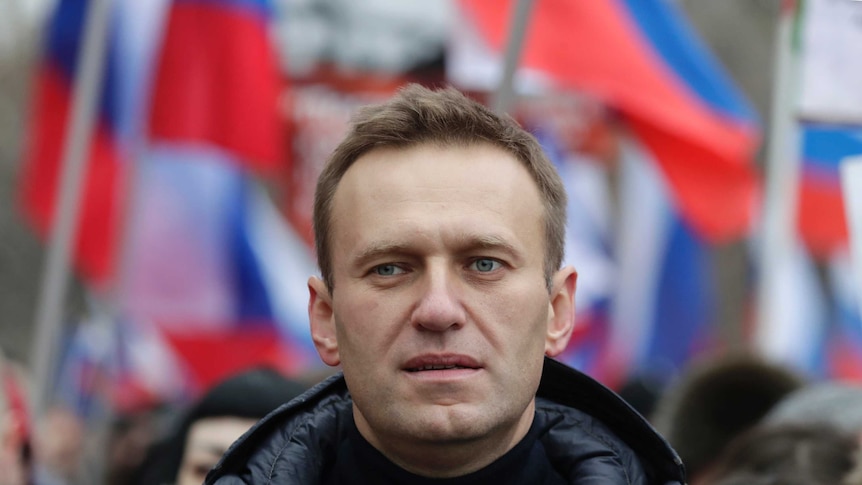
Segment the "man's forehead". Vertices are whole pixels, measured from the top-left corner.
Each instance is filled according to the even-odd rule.
[[[515,226],[535,226],[534,230],[542,232],[545,213],[543,198],[537,184],[524,164],[506,151],[487,143],[447,146],[425,144],[402,148],[385,147],[373,150],[360,157],[345,174],[334,193],[329,220],[333,235],[332,244],[355,244],[359,232],[385,240],[387,232],[399,233],[403,226],[421,230],[432,224],[440,230],[453,230],[459,238],[471,237],[477,245],[482,241],[487,245],[493,237],[500,241],[510,238]],[[347,230],[352,241],[343,241]],[[434,216],[445,212],[447,218]]]
[[[514,154],[500,146],[484,140],[466,141],[454,141],[450,142],[434,140],[402,145],[386,145],[374,147],[366,151],[356,158],[347,169],[345,173],[363,162],[369,160],[384,160],[388,163],[407,161],[413,159],[412,155],[419,153],[445,153],[445,152],[466,154],[480,152],[493,153],[495,157],[501,160],[507,159],[520,162]],[[465,167],[470,165],[471,157],[462,157]]]
[[[500,182],[505,176],[507,180],[515,180],[519,190],[526,198],[528,190],[520,190],[530,183],[539,195],[538,185],[526,164],[507,151],[490,143],[480,142],[479,143],[448,145],[432,143],[425,143],[401,147],[381,147],[370,150],[355,160],[343,175],[335,191],[336,198],[345,185],[355,184],[358,179],[365,183],[377,183],[384,180],[396,185],[409,183],[421,185],[425,182],[429,182],[428,176],[433,174],[433,180],[443,188],[459,189],[457,183],[467,178],[477,186],[486,185],[490,182]]]

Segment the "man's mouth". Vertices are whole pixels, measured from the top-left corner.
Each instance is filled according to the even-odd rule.
[[[474,367],[469,367],[457,365],[424,365],[424,366],[405,369],[409,372],[418,372],[436,370],[441,370],[464,369],[474,369]]]
[[[444,355],[424,355],[413,358],[406,362],[403,368],[406,372],[414,373],[432,371],[469,370],[477,370],[482,367],[476,360],[469,356],[452,354]]]

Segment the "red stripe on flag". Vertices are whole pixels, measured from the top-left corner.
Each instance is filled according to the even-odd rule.
[[[151,137],[164,140],[209,142],[231,151],[244,163],[255,169],[272,169],[280,159],[282,134],[278,113],[280,78],[274,53],[261,16],[239,9],[187,2],[174,4],[169,15],[162,54],[158,66],[150,124]]]
[[[165,331],[165,336],[177,355],[187,367],[191,377],[198,390],[207,389],[232,374],[257,366],[269,366],[288,375],[295,375],[302,367],[304,363],[300,353],[291,350],[285,340],[281,338],[273,327],[261,325],[232,326],[222,329],[198,329],[187,332],[177,332]]]
[[[751,137],[741,131],[735,133],[726,129],[722,136],[728,145],[719,150],[714,147],[702,144],[700,140],[683,137],[639,116],[629,116],[631,126],[643,144],[649,149],[660,168],[671,189],[670,195],[676,209],[698,234],[710,241],[718,242],[750,232],[750,224],[754,214],[754,208],[760,205],[759,178],[751,166],[741,163],[732,163],[732,160],[744,160],[751,146]]]
[[[753,154],[757,142],[755,129],[713,111],[682,83],[652,48],[624,7],[618,1],[587,1],[545,0],[535,5],[523,52],[523,65],[551,74],[564,86],[588,93],[616,108],[634,123],[636,130],[659,161],[675,193],[676,202],[686,219],[704,236],[714,241],[737,237],[748,232],[752,214],[752,202],[757,196],[757,179],[752,166]],[[488,44],[500,51],[505,43],[513,1],[461,0]]]
[[[831,378],[839,380],[843,380],[851,382],[857,382],[862,381],[862,352],[858,346],[838,339],[833,339],[831,343],[828,347],[826,358],[829,367],[828,371]]]
[[[836,174],[826,174],[820,173],[808,167],[803,171],[798,202],[798,231],[807,247],[815,257],[827,257],[839,249],[846,247],[848,240],[848,229],[846,221],[840,183]]]
[[[63,146],[65,139],[71,97],[68,85],[61,73],[50,65],[46,65],[38,73],[33,115],[27,143],[21,181],[20,200],[24,214],[42,239],[49,236],[55,211],[57,186],[60,181]],[[85,170],[74,256],[75,266],[92,285],[103,285],[111,274],[119,203],[120,165],[115,144],[104,124],[100,122],[96,128]]]

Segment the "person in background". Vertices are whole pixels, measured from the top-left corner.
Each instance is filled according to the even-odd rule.
[[[667,437],[672,446],[679,451],[687,470],[690,484],[698,485],[723,449],[738,435],[757,424],[781,399],[806,384],[805,378],[787,367],[767,361],[756,355],[742,353],[711,357],[692,364],[674,381],[667,386],[657,403],[651,420],[660,433]]]
[[[107,453],[103,476],[105,485],[131,485],[151,447],[174,431],[177,421],[178,407],[176,403],[156,400],[142,402],[134,407],[127,407],[116,413],[108,431],[107,440]]]
[[[775,485],[859,485],[859,481],[851,475],[857,467],[858,443],[855,436],[832,427],[815,424],[767,424],[753,427],[734,438],[718,458],[703,481],[707,485],[728,485],[732,483]]]
[[[24,443],[21,435],[16,429],[18,426],[5,409],[0,415],[0,458],[0,485],[28,485],[27,475],[28,465],[24,453]]]
[[[86,482],[84,461],[86,429],[84,420],[71,409],[62,404],[51,404],[35,425],[35,431],[33,440],[34,454],[33,476],[36,485],[66,485],[81,484]]]
[[[862,443],[862,387],[859,383],[830,381],[823,381],[810,384],[794,391],[783,398],[769,411],[763,419],[763,423],[772,425],[783,424],[817,424],[832,427],[839,430],[854,433]]]
[[[717,456],[735,437],[755,425],[783,398],[806,384],[805,378],[787,367],[767,361],[759,356],[747,353],[740,353],[711,357],[693,363],[675,380],[670,383],[662,394],[650,419],[655,426],[681,454],[690,482],[695,485],[714,463]]]
[[[0,485],[29,485],[30,470],[32,465],[29,426],[27,411],[25,380],[23,369],[14,362],[6,358],[5,353],[0,348]]]
[[[201,485],[206,474],[216,463],[235,440],[270,412],[298,396],[308,388],[304,384],[287,378],[278,372],[268,368],[255,368],[240,373],[223,381],[212,388],[184,414],[173,432],[167,439],[154,445],[133,481],[141,485]]]
[[[535,139],[510,118],[498,115],[453,89],[432,90],[410,84],[387,102],[359,110],[349,133],[333,153],[317,182],[313,217],[320,276],[308,279],[311,335],[322,361],[343,370],[302,398],[270,415],[236,443],[208,476],[206,483],[373,484],[471,483],[476,484],[683,484],[684,471],[678,456],[638,413],[614,393],[590,378],[550,358],[563,352],[573,331],[576,270],[562,265],[566,215],[566,194],[559,175]]]
[[[827,427],[841,433],[848,434],[857,441],[856,461],[854,469],[845,479],[845,485],[862,485],[862,386],[857,382],[828,380],[812,383],[791,393],[778,402],[762,420],[762,426],[814,426]]]

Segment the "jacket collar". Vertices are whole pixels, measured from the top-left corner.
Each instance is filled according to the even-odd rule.
[[[651,468],[651,472],[662,479],[659,484],[674,480],[685,484],[685,471],[681,458],[663,437],[630,405],[614,392],[597,381],[583,373],[546,356],[542,378],[536,395],[583,411],[606,425],[638,455],[645,467]]]
[[[594,379],[553,359],[545,358],[543,373],[537,396],[581,411],[602,422],[636,453],[652,478],[651,483],[685,483],[685,472],[681,459],[662,436],[658,434],[645,418],[615,393]],[[262,439],[272,433],[292,417],[312,413],[321,406],[335,412],[336,408],[350,408],[351,402],[343,375],[339,372],[316,385],[301,395],[280,407],[261,420],[232,445],[225,455],[207,477],[207,484],[224,470],[234,469],[249,459]],[[323,435],[337,435],[341,432],[333,429]]]

